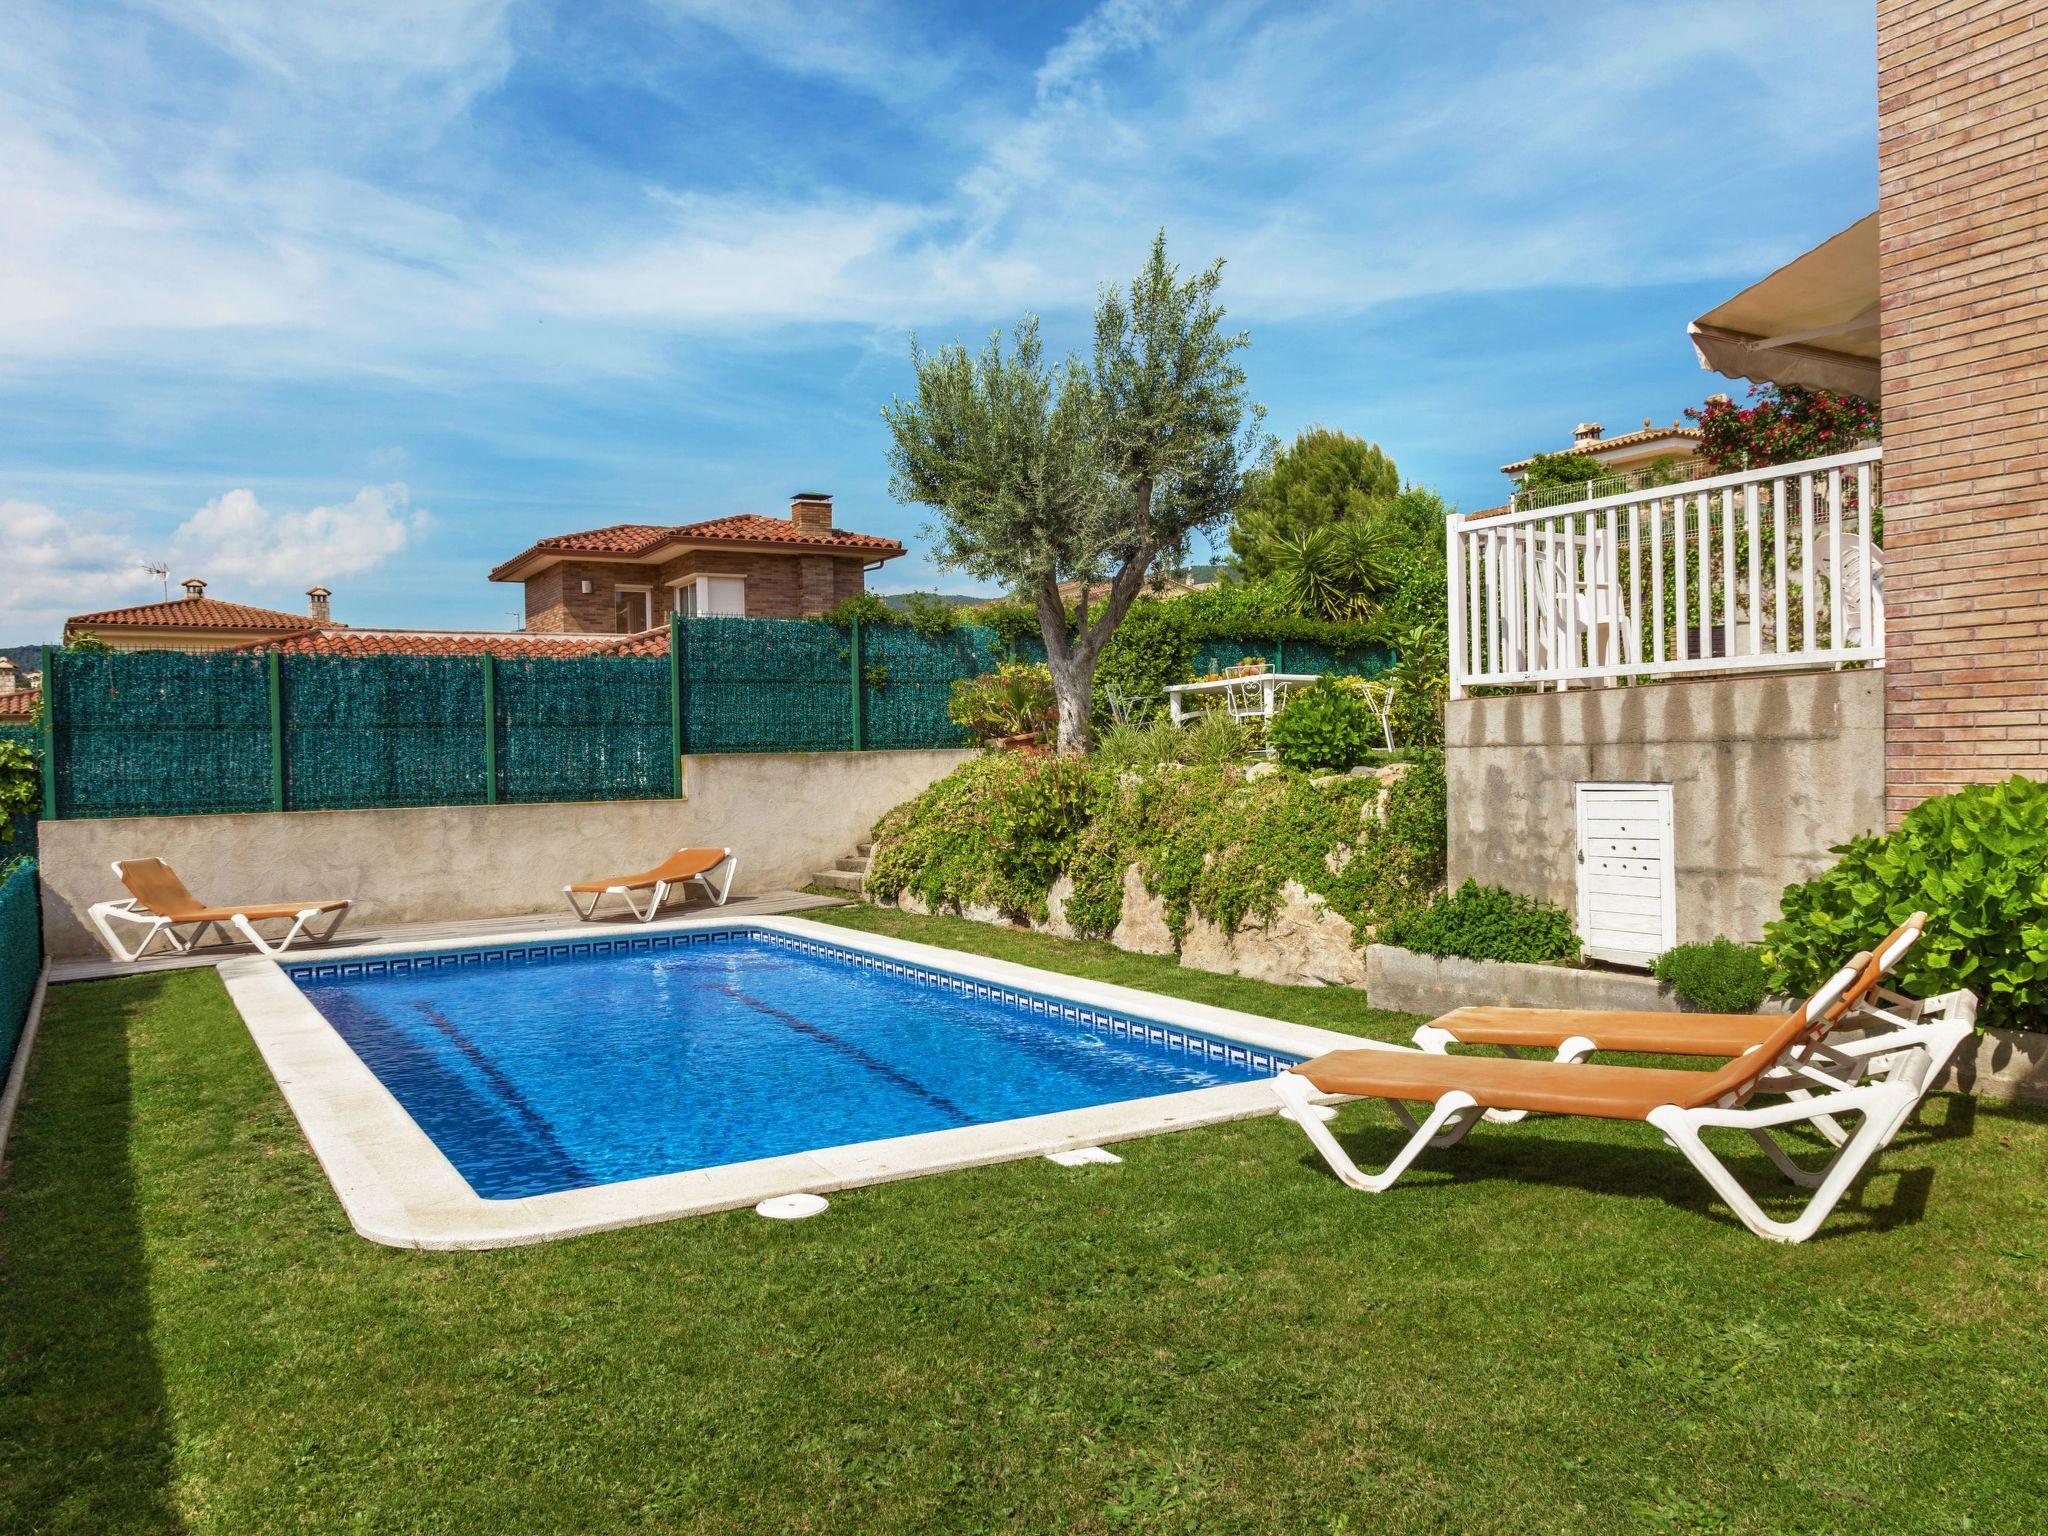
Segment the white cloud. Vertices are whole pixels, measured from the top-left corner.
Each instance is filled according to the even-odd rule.
[[[263,591],[300,583],[328,583],[369,570],[407,548],[427,529],[427,515],[412,508],[407,485],[364,486],[351,501],[294,512],[272,512],[249,489],[235,489],[211,500],[177,528],[172,541],[174,561],[179,572],[200,574],[220,587],[239,580]]]
[[[57,640],[64,617],[115,603],[145,600],[157,581],[143,571],[144,559],[127,531],[93,514],[61,514],[44,505],[20,500],[0,500],[0,554],[4,554],[8,573],[0,588],[0,631],[8,644]]]
[[[448,125],[511,70],[517,38],[503,0],[352,0],[326,7],[207,0],[163,10],[247,68],[247,87],[194,114],[142,52],[87,59],[113,72],[104,89],[47,85],[64,27],[49,19],[0,45],[0,358],[188,354],[196,335],[227,337],[223,367],[253,373],[372,372],[465,379],[663,372],[673,337],[829,325],[979,329],[1024,307],[1075,308],[1136,263],[1152,228],[1166,225],[1185,259],[1230,255],[1229,303],[1244,320],[1352,314],[1401,298],[1576,283],[1632,285],[1754,273],[1811,231],[1744,216],[1748,184],[1802,146],[1869,131],[1856,55],[1869,25],[1837,4],[1736,0],[1711,9],[1572,4],[1512,8],[1449,57],[1417,18],[1382,5],[1104,0],[1030,64],[1000,73],[973,41],[946,40],[889,0],[823,7],[782,0],[662,0],[683,57],[708,32],[782,72],[830,79],[889,103],[928,153],[913,166],[830,170],[823,118],[771,146],[774,175],[738,192],[679,157],[648,198],[574,177],[515,182],[487,135],[470,141]],[[1793,35],[1844,68],[1787,76],[1775,58]],[[448,190],[473,174],[502,195],[466,199]],[[1739,132],[1713,134],[1713,111],[1739,115]]]
[[[145,567],[166,563],[172,585],[194,576],[205,578],[214,597],[296,609],[305,587],[362,574],[414,546],[429,526],[427,514],[414,508],[404,483],[362,487],[351,500],[297,511],[272,511],[245,487],[214,497],[161,538],[137,527],[134,522],[89,511],[63,512],[27,500],[0,500],[0,548],[7,562],[7,581],[0,584],[0,644],[57,639],[66,617],[161,598],[164,581]]]

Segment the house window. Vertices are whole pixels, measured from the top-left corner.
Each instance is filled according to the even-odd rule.
[[[745,578],[733,576],[698,576],[685,579],[675,585],[675,611],[685,617],[744,617],[746,613]]]
[[[651,589],[646,587],[618,587],[615,592],[615,632],[622,634],[636,633],[653,627],[653,602]]]

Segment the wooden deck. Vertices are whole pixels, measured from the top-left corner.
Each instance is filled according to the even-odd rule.
[[[332,942],[322,945],[296,945],[287,953],[292,957],[341,951],[382,943],[421,943],[468,939],[488,941],[506,934],[530,931],[587,931],[592,928],[639,926],[623,913],[584,924],[563,908],[544,913],[372,927],[346,924]],[[248,944],[211,943],[189,955],[159,954],[128,965],[99,956],[51,961],[48,980],[52,984],[101,979],[150,971],[187,969],[213,965],[222,959],[256,953]],[[691,902],[663,909],[662,920],[696,917],[741,917],[783,914],[846,904],[835,898],[795,891],[770,891],[747,897],[734,897],[722,908],[706,902]]]

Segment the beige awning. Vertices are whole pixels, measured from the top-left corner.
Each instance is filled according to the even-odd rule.
[[[1879,336],[1878,215],[1874,213],[1693,321],[1688,330],[1703,367],[1736,378],[1830,389],[1874,401],[1879,398]]]

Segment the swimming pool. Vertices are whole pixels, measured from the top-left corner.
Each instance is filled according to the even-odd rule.
[[[341,963],[286,964],[286,972],[482,1197],[510,1198],[1268,1078],[1292,1059],[1178,1029],[770,931],[727,930],[591,943],[565,941]]]
[[[359,1232],[403,1246],[488,1247],[751,1203],[774,1194],[835,1189],[1269,1111],[1275,1102],[1262,1083],[1290,1063],[1351,1038],[791,918],[750,918],[521,934],[485,945],[379,946],[320,956],[223,961],[221,974]]]

